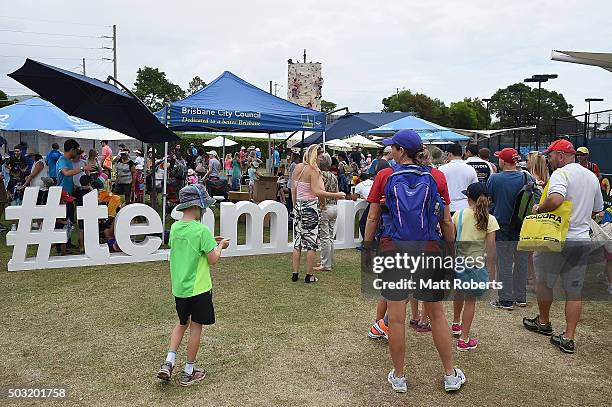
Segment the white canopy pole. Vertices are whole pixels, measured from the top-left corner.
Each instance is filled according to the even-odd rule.
[[[162,240],[165,244],[165,221],[167,197],[167,181],[168,159],[167,161],[168,153],[168,142],[164,142],[164,166],[163,179],[162,214]]]
[[[165,219],[167,199],[167,182],[168,160],[168,144],[167,140],[164,144],[164,161],[163,184],[162,207],[162,243],[165,243]],[[169,110],[170,106],[167,106],[166,109],[165,124],[168,129],[169,123],[170,114]]]
[[[268,153],[268,161],[267,159],[268,165],[267,163],[268,169],[268,173],[269,175],[273,175],[273,167],[271,147],[271,133],[268,133],[268,149],[267,147]]]
[[[222,164],[222,168],[224,168],[225,152],[225,148],[226,140],[224,136],[223,137],[222,154],[221,160],[220,161]]]
[[[326,137],[325,130],[323,130],[322,135],[322,140],[323,150],[325,150],[326,141]]]

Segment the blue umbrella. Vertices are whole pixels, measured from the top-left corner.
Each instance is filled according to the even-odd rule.
[[[385,124],[377,128],[367,131],[368,134],[384,135],[391,135],[401,130],[410,129],[416,131],[421,137],[425,143],[438,142],[445,142],[466,141],[470,140],[470,138],[454,132],[445,127],[414,116],[408,116],[398,120]]]
[[[93,130],[103,129],[103,127],[80,118],[69,115],[51,103],[42,99],[36,97],[0,109],[0,130],[9,131],[34,131],[39,130],[70,131]]]
[[[90,121],[127,135],[147,143],[170,141],[180,139],[173,132],[168,129],[126,88],[122,86],[128,93],[122,91],[108,83],[49,65],[27,59],[24,65],[16,71],[8,75],[25,86],[31,89],[67,113]]]

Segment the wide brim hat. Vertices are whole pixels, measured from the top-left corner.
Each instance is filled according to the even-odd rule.
[[[194,184],[182,188],[179,192],[179,199],[180,203],[176,208],[177,211],[181,211],[193,206],[197,206],[203,209],[205,209],[213,205],[217,201],[209,195],[206,189],[203,185],[199,184]]]

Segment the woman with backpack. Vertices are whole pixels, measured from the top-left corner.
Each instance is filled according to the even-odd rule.
[[[467,190],[462,192],[468,197],[468,208],[457,211],[452,219],[457,229],[457,247],[456,256],[464,259],[471,258],[482,264],[486,255],[486,267],[473,267],[462,270],[456,270],[455,277],[463,282],[471,282],[484,283],[494,280],[495,276],[496,253],[495,232],[500,229],[496,218],[488,213],[489,201],[486,192],[486,186],[479,182],[468,185]],[[475,349],[478,344],[478,339],[469,337],[470,330],[474,319],[476,299],[486,293],[486,289],[467,289],[463,290],[456,290],[453,303],[454,314],[451,328],[453,335],[459,335],[457,350],[464,351]]]
[[[292,281],[298,281],[301,255],[301,250],[307,250],[305,283],[312,283],[318,281],[313,272],[316,251],[319,247],[319,223],[320,217],[319,198],[345,199],[345,192],[325,192],[323,180],[318,164],[324,151],[321,146],[314,144],[307,149],[302,162],[295,167],[292,177],[292,201],[294,205],[294,222],[295,230],[292,263],[293,268]]]
[[[403,130],[382,142],[391,148],[391,155],[397,165],[382,171],[377,175],[368,198],[370,206],[364,244],[365,256],[373,255],[368,248],[378,228],[379,216],[383,216],[383,231],[380,239],[379,252],[385,261],[399,253],[404,248],[404,252],[414,259],[426,253],[425,259],[442,256],[442,237],[448,242],[454,242],[454,230],[448,205],[443,202],[439,192],[446,187],[446,180],[439,171],[433,171],[431,167],[418,165],[425,151],[420,137],[414,130]],[[406,307],[408,298],[411,292],[415,299],[423,301],[431,323],[433,340],[442,362],[444,370],[444,386],[446,391],[457,391],[467,380],[461,370],[453,367],[453,356],[452,341],[442,303],[445,290],[421,287],[423,282],[443,283],[446,277],[444,269],[427,269],[421,265],[406,275],[407,270],[399,267],[381,273],[383,283],[394,283],[404,281],[396,279],[399,272],[417,285],[414,290],[393,289],[392,285],[382,286],[381,293],[386,300],[389,324],[388,339],[390,353],[394,368],[389,373],[387,379],[395,392],[407,392],[407,384],[404,375]]]

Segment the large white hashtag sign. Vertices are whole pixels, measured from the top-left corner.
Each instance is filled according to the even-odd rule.
[[[6,208],[5,215],[7,220],[18,220],[17,230],[8,232],[6,239],[7,245],[14,246],[11,262],[13,267],[18,267],[26,264],[26,253],[28,245],[38,245],[36,258],[35,262],[41,265],[48,263],[52,244],[67,242],[67,234],[65,230],[55,230],[55,222],[57,218],[66,218],[66,205],[60,205],[60,201],[62,188],[55,186],[49,189],[46,205],[37,205],[38,187],[26,187],[21,206],[10,206]],[[42,227],[36,231],[32,231],[32,223],[33,219],[42,219]]]

